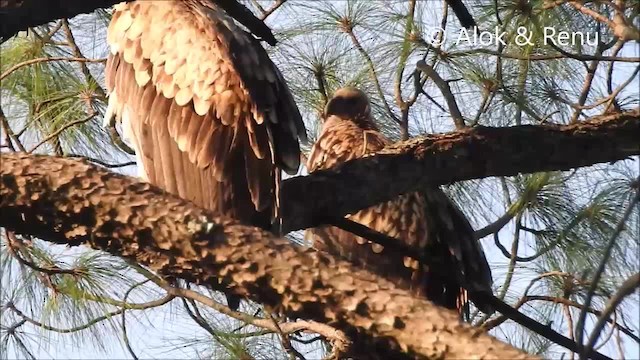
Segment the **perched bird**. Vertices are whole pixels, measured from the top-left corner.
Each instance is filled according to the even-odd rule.
[[[468,10],[461,0],[446,0],[446,2],[451,8],[463,27],[469,29],[477,26],[477,25],[473,17]]]
[[[106,84],[110,95],[104,122],[108,122],[114,117],[121,121],[124,138],[133,144],[141,176],[149,182],[198,205],[248,224],[269,229],[276,215],[278,190],[282,170],[294,175],[299,168],[300,156],[299,139],[306,139],[302,118],[283,77],[257,39],[243,30],[212,0],[164,0],[160,1],[135,1],[116,5],[107,35],[110,52],[106,66]],[[219,0],[228,6],[231,0]]]
[[[462,311],[467,301],[467,294],[463,287],[491,292],[492,279],[490,270],[481,246],[473,236],[473,229],[464,215],[438,187],[402,195],[391,201],[368,208],[347,216],[347,218],[393,238],[407,246],[416,257],[428,255],[430,262],[385,251],[384,247],[343,230],[330,226],[323,226],[307,230],[305,237],[318,249],[341,256],[361,267],[385,276],[400,286],[411,290],[415,295],[422,295],[442,306]],[[322,116],[323,124],[320,135],[313,147],[307,163],[309,172],[331,168],[337,165],[378,151],[390,143],[379,131],[372,118],[370,103],[366,94],[355,88],[346,87],[338,90],[326,105]],[[490,307],[477,304],[480,309],[490,311]]]

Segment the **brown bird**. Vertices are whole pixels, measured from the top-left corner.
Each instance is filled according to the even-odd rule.
[[[124,138],[133,144],[142,177],[151,183],[205,208],[235,218],[244,223],[269,229],[276,214],[281,170],[294,175],[299,167],[300,156],[299,139],[306,139],[305,130],[301,115],[283,78],[257,39],[240,28],[213,0],[165,0],[161,1],[137,1],[115,5],[107,36],[110,52],[106,66],[106,84],[110,93],[105,123],[114,116],[121,121]]]
[[[306,237],[318,249],[342,256],[359,266],[387,277],[402,287],[410,289],[417,295],[422,295],[442,306],[462,311],[467,299],[467,294],[463,287],[491,292],[492,279],[490,270],[481,246],[473,236],[473,229],[464,215],[438,187],[403,195],[391,201],[368,208],[347,216],[347,218],[400,241],[410,249],[412,254],[425,255],[436,261],[429,264],[411,257],[385,253],[384,247],[335,227],[325,226],[307,230]],[[323,123],[322,131],[310,154],[307,165],[309,172],[331,168],[346,161],[362,157],[380,150],[390,143],[379,131],[372,118],[369,99],[362,91],[350,87],[339,89],[327,103],[322,117]],[[489,307],[477,303],[481,309],[490,311]]]

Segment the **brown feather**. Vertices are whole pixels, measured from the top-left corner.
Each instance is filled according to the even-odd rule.
[[[114,99],[117,118],[121,116],[125,105],[130,118],[133,142],[149,181],[214,210],[268,226],[264,221],[274,213],[275,200],[274,189],[279,181],[277,165],[290,172],[299,165],[299,137],[305,137],[302,119],[281,75],[259,43],[215,7],[204,6],[199,3],[168,0],[160,2],[138,2],[118,4],[109,28],[108,40],[113,56],[106,69],[107,87],[118,94]],[[260,125],[256,119],[264,119],[268,113],[273,122]]]
[[[167,114],[168,114],[167,118],[168,128],[169,133],[172,139],[176,140],[178,136],[182,123],[185,117],[190,117],[193,111],[187,107],[183,106],[179,106],[174,102],[168,99],[166,100],[170,105]]]
[[[225,173],[226,160],[228,159],[230,149],[233,139],[233,135],[231,129],[226,126],[217,126],[211,136],[211,144],[213,145],[211,149],[213,158],[212,161],[214,171],[215,179],[222,180]],[[238,164],[234,165],[238,167]]]
[[[109,54],[107,59],[107,63],[105,67],[105,84],[108,89],[113,89],[115,85],[116,81],[117,68],[118,68],[120,61],[120,57],[116,55]]]
[[[201,129],[207,128],[204,116],[192,116],[189,124],[187,130],[186,136],[189,144],[186,150],[189,155],[189,158],[192,163],[195,163],[198,155],[197,148],[197,137],[201,135]]]
[[[210,164],[207,160],[207,154],[210,150],[206,146],[207,141],[210,139],[216,126],[210,117],[207,116],[203,119],[201,128],[199,130],[197,136],[194,141],[194,149],[193,154],[195,154],[195,163],[201,167],[205,167]]]
[[[245,139],[243,145],[246,176],[253,204],[258,211],[262,211],[272,204],[270,204],[273,194],[272,195],[273,189],[263,186],[264,183],[271,181],[272,175],[272,164],[257,157],[255,151],[248,143],[248,139]]]
[[[154,142],[159,150],[160,160],[160,164],[157,168],[161,169],[162,173],[162,180],[160,183],[162,188],[169,192],[176,194],[178,191],[175,178],[179,172],[174,168],[172,150],[175,146],[169,134],[166,122],[164,126],[153,126],[152,129],[154,136]]]
[[[139,102],[136,109],[151,109],[153,104],[157,96],[155,89],[150,85],[145,86],[141,96],[139,98]],[[152,116],[151,113],[146,113],[145,115],[146,122]]]
[[[169,112],[172,102],[156,92],[156,95],[150,109],[138,109],[141,111],[149,111],[149,126],[156,126],[156,124],[166,122],[168,117]]]
[[[116,5],[107,36],[111,55],[106,66],[106,80],[108,91],[117,94],[110,99],[110,111],[114,111],[117,118],[128,116],[131,139],[140,161],[139,165],[148,181],[195,203],[249,224],[268,228],[276,207],[275,190],[280,182],[279,166],[291,173],[298,169],[300,152],[298,138],[306,138],[301,116],[281,75],[257,40],[237,26],[225,13],[205,2],[167,0],[127,2]],[[266,115],[271,123],[257,126]]]

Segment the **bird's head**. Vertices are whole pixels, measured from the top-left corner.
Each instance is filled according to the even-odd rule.
[[[323,119],[327,119],[328,117],[333,115],[345,120],[351,120],[355,122],[359,125],[364,125],[364,122],[371,122],[371,108],[369,99],[363,91],[353,87],[345,87],[337,90],[332,97],[327,103],[324,109],[323,115]]]

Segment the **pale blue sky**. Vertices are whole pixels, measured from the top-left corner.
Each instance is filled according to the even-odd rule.
[[[128,334],[132,345],[140,358],[158,358],[193,357],[194,353],[189,349],[176,349],[173,341],[176,337],[189,338],[206,338],[204,331],[186,319],[180,304],[143,312],[127,311]],[[33,339],[39,339],[41,346],[31,347],[37,358],[51,358],[98,359],[103,358],[120,359],[131,358],[123,345],[122,340],[117,334],[108,336],[103,340],[104,350],[97,349],[87,340],[80,344],[70,341],[71,337],[29,327],[34,335]],[[75,35],[82,40],[83,51],[87,57],[97,58],[105,55],[104,38],[104,28],[97,26],[93,32]],[[488,258],[491,263],[496,284],[500,284],[505,275],[504,270],[508,262],[494,246],[492,238],[488,237],[482,241],[487,251]],[[615,71],[614,82],[625,81],[637,64],[626,64],[618,63]],[[284,9],[268,20],[276,29],[291,19],[292,14]],[[534,275],[534,271],[528,271],[530,276],[520,277],[512,286],[512,293],[516,294],[524,289]],[[434,25],[438,25],[441,12],[439,0],[426,16]],[[630,341],[624,341],[625,351],[632,359],[635,353],[640,359],[640,347]],[[510,247],[510,238],[508,234],[514,232],[511,225],[501,231],[503,244],[508,248]],[[628,46],[618,56],[638,56],[638,47]],[[504,210],[499,204],[502,194],[496,194],[496,206],[494,210],[496,217]],[[615,349],[607,344],[601,351],[615,357]],[[637,77],[628,89],[638,89],[640,85]],[[130,167],[122,171],[128,174],[135,175],[135,167]],[[636,158],[636,163],[626,162],[638,172],[638,162]],[[139,302],[145,301],[144,296],[140,296],[134,301]],[[227,318],[221,318],[217,321],[229,324]],[[119,327],[120,316],[113,319]],[[528,255],[525,248],[519,255],[524,256]],[[637,315],[632,321],[637,324],[640,320]],[[55,246],[56,251],[64,251],[63,247]],[[486,224],[479,223],[474,225],[479,228]],[[85,21],[88,16],[82,16]]]

